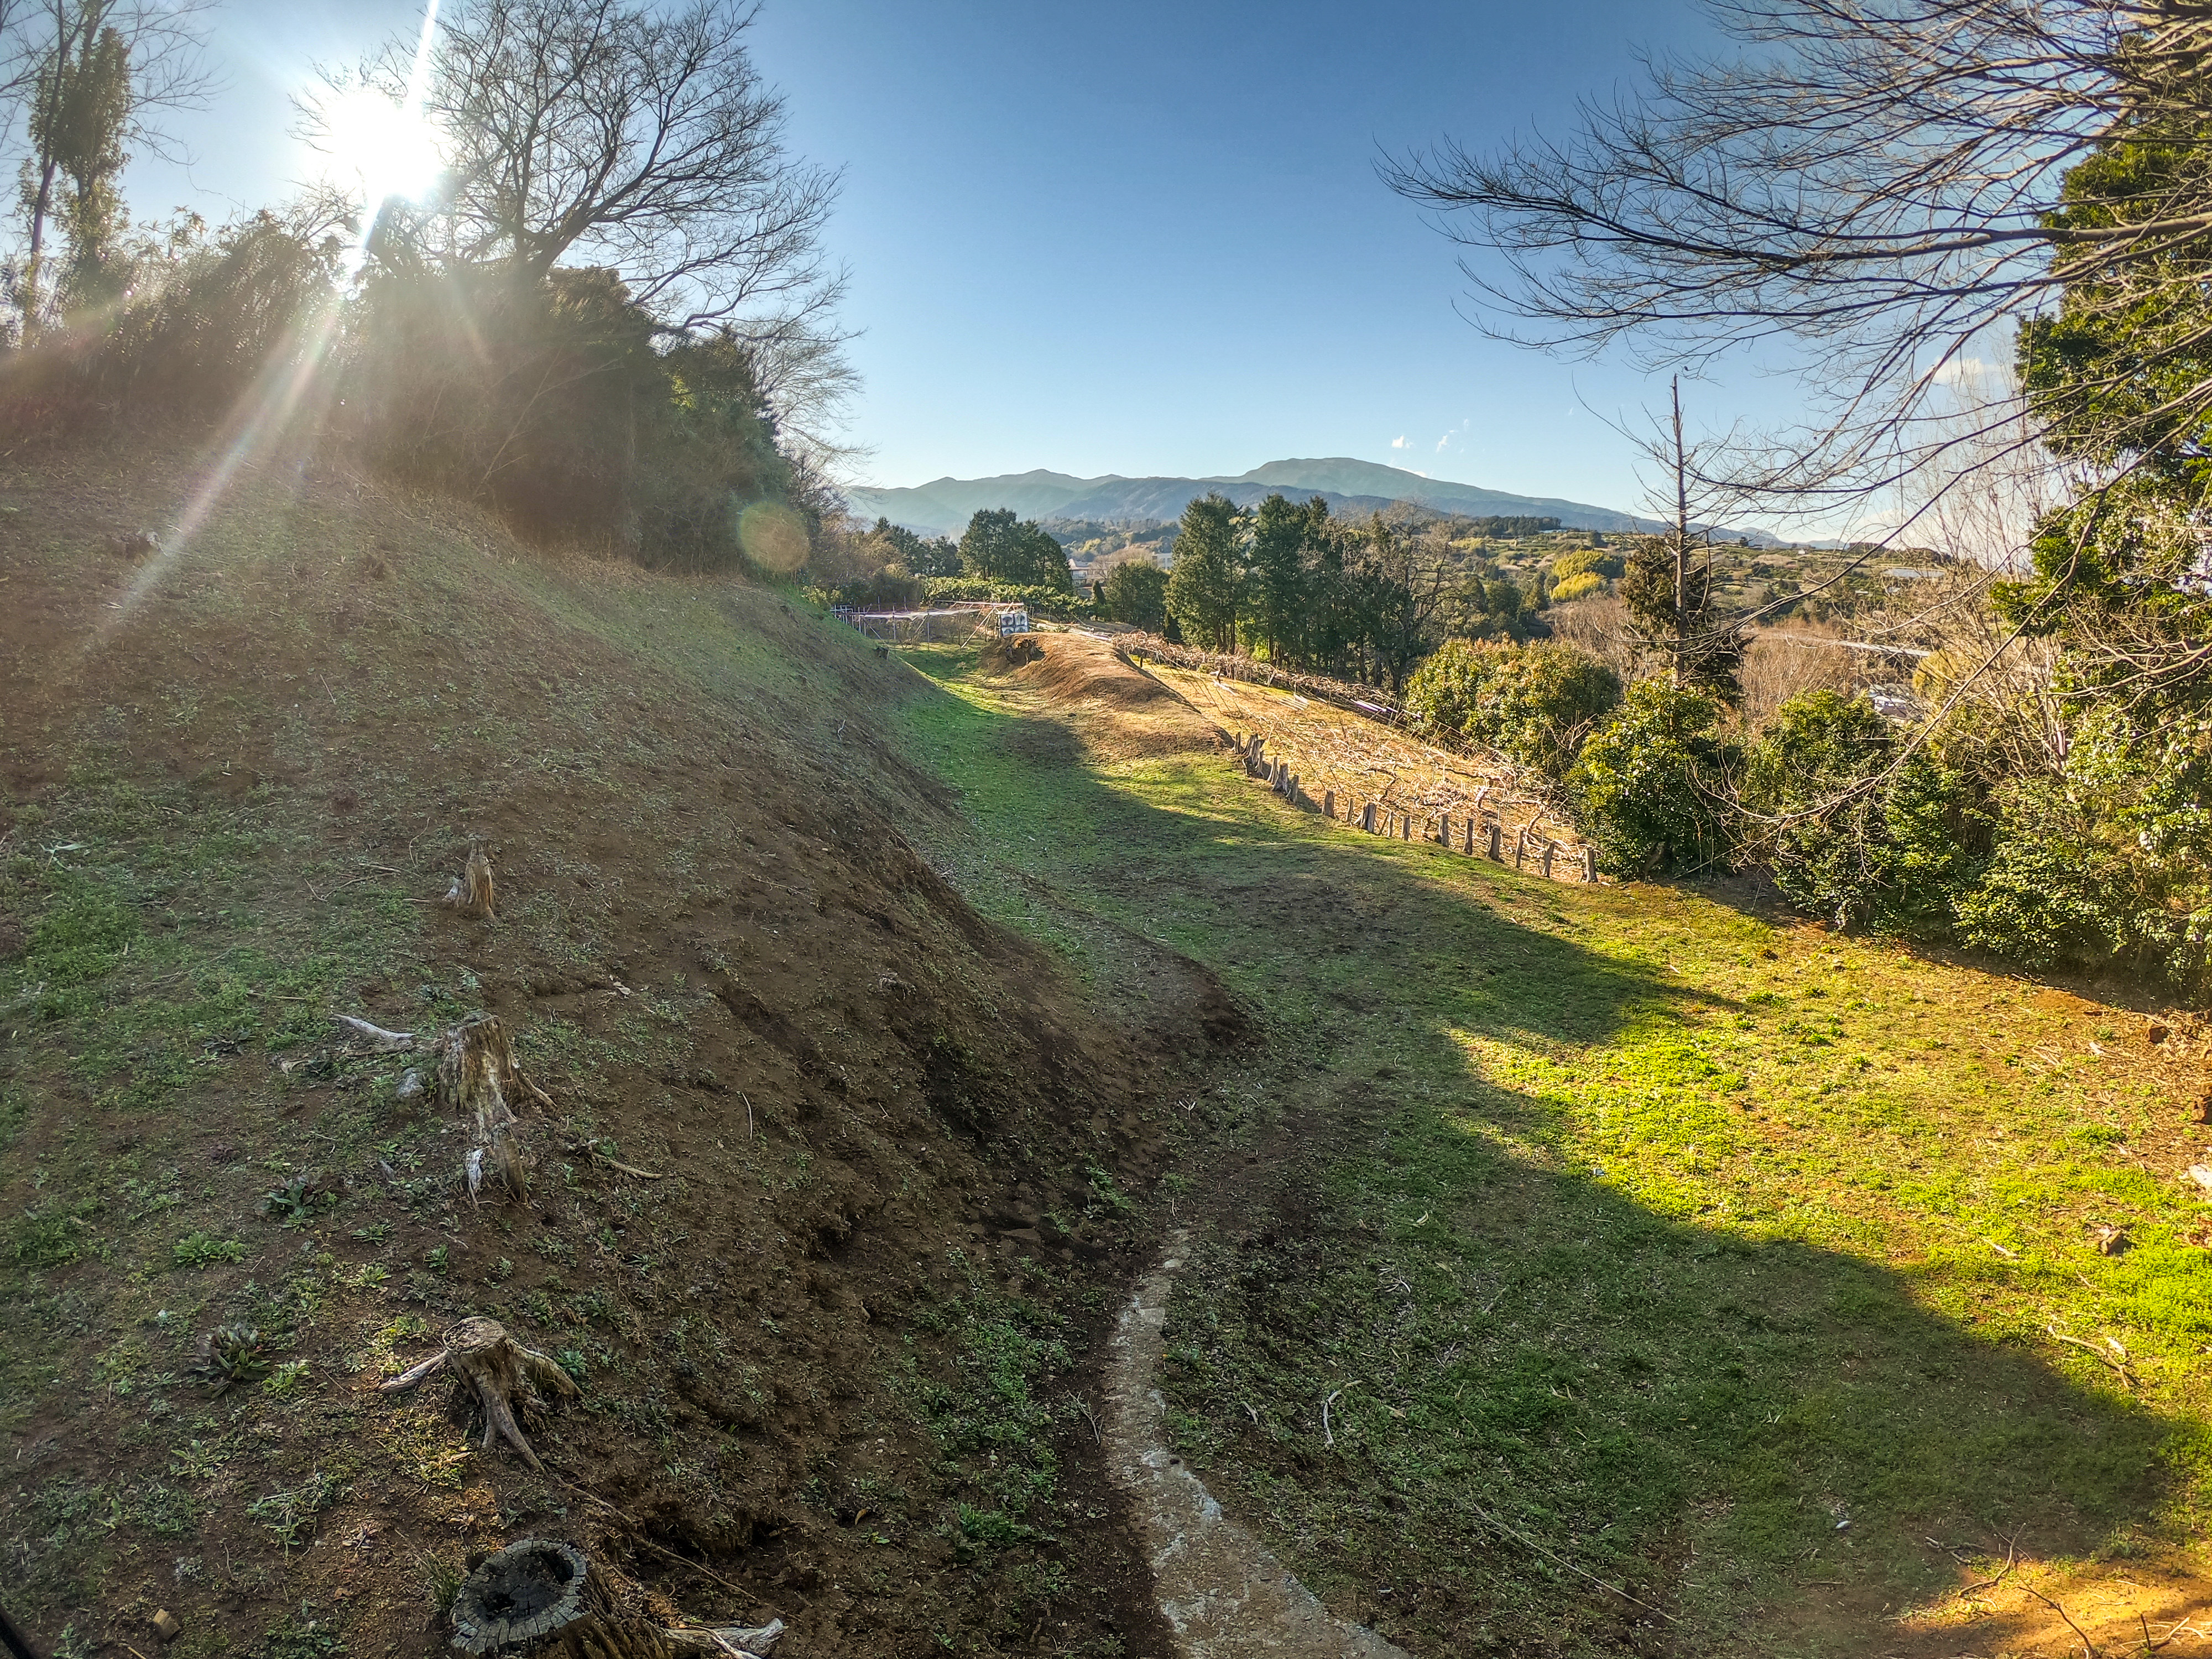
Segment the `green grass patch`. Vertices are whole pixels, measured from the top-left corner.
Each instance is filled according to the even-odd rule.
[[[965,653],[908,652],[944,688],[905,711],[913,743],[958,790],[976,835],[950,850],[965,892],[994,917],[1044,939],[1083,936],[1095,918],[1139,932],[1209,966],[1263,1022],[1267,1042],[1202,1103],[1291,1168],[1223,1212],[1177,1285],[1165,1382],[1183,1451],[1326,1600],[1426,1650],[1479,1651],[1502,1629],[1551,1629],[1562,1651],[1615,1651],[1656,1630],[1725,1645],[1815,1580],[1906,1607],[1958,1582],[1955,1550],[2087,1557],[2202,1534],[2211,1443],[2202,1367],[2212,1271],[2197,1201],[2132,1153],[2172,1109],[2152,1091],[2117,1085],[2081,1017],[2041,1009],[2030,985],[1761,919],[1691,891],[1554,885],[1430,847],[1365,837],[1283,805],[1213,753],[1090,758],[1034,700],[972,678]],[[2136,1248],[2107,1257],[2091,1242],[2100,1224],[2126,1226]],[[2127,1358],[2125,1376],[2059,1334]]]

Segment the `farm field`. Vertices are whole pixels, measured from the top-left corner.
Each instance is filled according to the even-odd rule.
[[[1698,890],[1549,883],[1429,846],[1351,835],[1247,780],[1200,712],[1074,638],[1024,670],[992,672],[957,647],[908,653],[951,696],[910,700],[902,719],[914,751],[959,791],[967,828],[934,852],[974,903],[1050,945],[1081,981],[1111,987],[1115,937],[1153,939],[1221,979],[1259,1030],[1218,1082],[1174,1105],[1234,1146],[1164,1177],[1161,1207],[1199,1241],[1171,1304],[1166,1386],[1179,1450],[1327,1602],[1417,1653],[2063,1654],[2093,1638],[2108,1652],[2202,1650],[2208,1457],[2212,1218],[2187,1170],[2205,1157],[2203,1031],[2154,1008],[1946,962],[1739,908]]]

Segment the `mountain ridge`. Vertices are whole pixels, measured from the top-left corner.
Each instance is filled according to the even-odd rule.
[[[957,534],[977,509],[1009,507],[1025,518],[1174,520],[1190,500],[1217,489],[1241,506],[1250,506],[1273,491],[1323,496],[1333,507],[1400,501],[1474,516],[1553,516],[1569,527],[1613,532],[1650,527],[1653,521],[1617,510],[1563,499],[1526,495],[1442,479],[1348,457],[1285,459],[1270,461],[1239,475],[1129,477],[1111,473],[1087,478],[1044,469],[975,479],[942,477],[918,486],[885,488],[854,485],[843,492],[854,512],[865,518],[886,518],[923,534]]]

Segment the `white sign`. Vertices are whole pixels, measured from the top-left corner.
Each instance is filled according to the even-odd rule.
[[[1030,629],[1030,618],[1025,610],[1015,610],[1001,612],[999,618],[999,633],[1002,638],[1029,632]]]

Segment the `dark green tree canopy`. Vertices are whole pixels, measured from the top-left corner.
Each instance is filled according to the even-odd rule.
[[[1058,541],[1031,521],[1019,520],[1012,509],[981,509],[973,515],[958,546],[963,574],[1016,586],[1050,587],[1070,592],[1073,591],[1073,575],[1066,551]]]
[[[1166,603],[1188,641],[1206,649],[1231,653],[1237,646],[1237,624],[1243,610],[1249,525],[1246,515],[1218,491],[1188,503],[1175,541],[1175,564],[1166,592]]]

